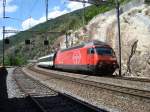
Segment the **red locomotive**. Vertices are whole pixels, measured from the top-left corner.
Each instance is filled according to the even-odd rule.
[[[95,73],[104,73],[111,74],[115,71],[118,66],[117,60],[114,52],[112,48],[107,44],[103,42],[99,41],[91,41],[93,42],[89,42],[83,45],[81,45],[69,48],[63,50],[59,50],[55,55],[54,60],[54,68],[61,69],[65,70],[84,71]]]

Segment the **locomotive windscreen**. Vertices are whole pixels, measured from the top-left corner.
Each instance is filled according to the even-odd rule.
[[[97,54],[102,55],[114,55],[114,53],[112,49],[111,48],[103,47],[97,47],[96,50]]]

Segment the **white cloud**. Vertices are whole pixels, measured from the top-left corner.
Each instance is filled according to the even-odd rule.
[[[69,11],[72,11],[83,8],[83,4],[78,2],[70,2],[67,4],[67,8],[71,10]]]
[[[18,6],[14,5],[13,5],[10,3],[14,0],[6,0],[6,8],[5,9],[6,13],[9,12],[7,13],[15,12],[18,8]],[[3,0],[1,0],[0,3],[1,4],[0,7],[0,16],[2,16],[3,12]]]
[[[0,28],[0,40],[4,39],[3,38],[3,30],[4,29]],[[16,28],[12,27],[5,27],[5,30],[18,30]],[[7,37],[13,36],[11,35],[15,35],[15,33],[6,33],[5,35],[5,39]]]
[[[6,12],[15,12],[17,10],[17,6],[13,5],[14,6],[10,6],[6,8]]]
[[[69,10],[72,11],[77,10],[83,8],[83,3],[77,2],[71,1],[73,2],[70,2],[66,5]],[[86,7],[90,5],[91,4],[87,4],[86,2],[85,7]]]
[[[46,20],[45,16],[40,17],[42,18],[37,19],[31,18],[33,17],[26,19],[26,20],[22,22],[22,26],[23,30],[25,30],[30,28],[38,24],[46,21]],[[48,18],[55,18],[62,15],[66,13],[68,13],[68,11],[66,10],[62,10],[61,12],[60,7],[56,6],[55,6],[52,11],[48,13]]]
[[[32,17],[30,18],[29,18],[22,22],[22,26],[23,30],[25,30],[34,26],[35,24],[36,26],[39,22],[40,21],[33,19]]]
[[[61,10],[59,6],[55,6],[52,11],[51,10],[48,14],[48,18],[55,18],[64,14],[68,13],[68,10],[64,9],[66,10]]]
[[[60,10],[60,7],[58,6],[56,6],[52,9],[55,10]]]
[[[64,14],[68,13],[68,11],[66,10],[60,11],[62,10],[55,10],[51,12],[48,14],[49,19],[50,18],[55,18]]]

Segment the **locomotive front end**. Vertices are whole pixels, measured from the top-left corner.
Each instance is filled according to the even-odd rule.
[[[96,47],[95,50],[96,48],[97,60],[96,71],[103,73],[106,73],[113,74],[113,73],[118,67],[118,65],[116,57],[114,52],[112,48],[108,47]]]

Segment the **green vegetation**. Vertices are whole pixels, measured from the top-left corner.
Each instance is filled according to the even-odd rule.
[[[10,38],[10,42],[9,46],[6,46],[7,52],[4,54],[6,55],[5,62],[8,65],[18,65],[25,64],[27,61],[27,59],[38,59],[36,58],[47,54],[53,50],[50,48],[54,48],[56,46],[53,46],[54,41],[60,36],[64,34],[69,30],[76,30],[81,27],[83,26],[82,19],[83,9],[81,9],[76,11],[75,11],[50,20],[44,23],[39,24],[33,27],[28,30],[21,32],[11,37]],[[99,6],[95,6],[93,5],[85,8],[85,24],[86,24],[95,16],[101,13],[103,13],[112,9],[115,8],[115,4],[114,1],[116,0],[109,0],[113,2],[111,2],[107,4]],[[48,46],[44,46],[43,43],[43,41],[47,38],[49,41],[50,45]],[[31,41],[31,45],[25,45],[24,41],[27,39],[30,39]],[[121,0],[122,5],[123,4],[128,2],[131,0]],[[2,47],[0,47],[0,57],[1,57]],[[2,46],[2,42],[0,42],[0,46]],[[0,63],[1,63],[2,58],[0,58]],[[15,55],[11,55],[15,53]]]
[[[14,54],[14,56],[11,54],[5,57],[5,65],[8,66],[18,66],[23,65],[27,63],[26,60],[28,59],[26,59],[21,55],[17,55],[15,56]]]

